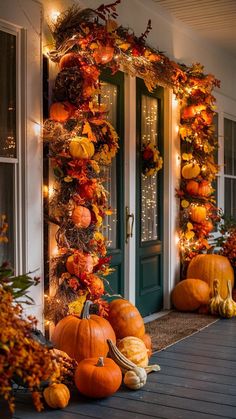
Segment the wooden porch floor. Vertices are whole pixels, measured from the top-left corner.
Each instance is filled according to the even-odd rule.
[[[139,419],[143,418],[198,419],[236,418],[236,318],[228,320],[220,320],[202,331],[160,352],[155,353],[152,359],[152,363],[159,363],[162,371],[148,375],[148,381],[144,388],[134,392],[123,388],[112,397],[97,401],[91,401],[82,397],[75,392],[67,408],[62,410],[47,409],[40,414],[35,411],[32,405],[31,398],[25,394],[17,394],[17,404],[14,419],[66,419],[89,418],[108,418]]]

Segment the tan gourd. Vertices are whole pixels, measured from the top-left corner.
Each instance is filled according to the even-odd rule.
[[[129,388],[133,390],[137,390],[141,388],[146,384],[147,378],[147,374],[144,368],[138,367],[135,368],[135,369],[127,371],[124,376],[123,383]]]
[[[234,316],[235,314],[235,307],[236,305],[232,298],[232,287],[231,282],[229,279],[227,283],[228,289],[228,295],[226,299],[222,301],[222,302],[219,307],[219,312],[222,317],[226,318],[230,318]]]
[[[219,280],[217,279],[216,278],[213,282],[213,296],[210,300],[209,303],[209,307],[211,314],[219,314],[219,308],[223,301],[224,301],[222,297],[220,296],[219,291]]]
[[[119,366],[124,374],[128,371],[137,369],[137,365],[125,357],[120,351],[117,347],[112,341],[111,339],[107,339],[107,341],[109,349],[109,355]],[[141,368],[145,370],[147,374],[153,371],[160,371],[160,366],[157,364],[152,364],[154,365],[149,365],[144,368],[140,367],[138,368]]]
[[[136,337],[132,336],[128,336],[118,341],[117,346],[121,353],[127,358],[134,363],[139,367],[146,367],[148,364],[149,359],[148,358],[148,352],[144,342],[140,339]]]

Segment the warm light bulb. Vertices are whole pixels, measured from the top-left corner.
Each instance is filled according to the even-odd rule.
[[[60,12],[55,10],[53,10],[50,14],[51,21],[54,23],[56,23],[57,20],[60,15]]]
[[[33,125],[33,128],[35,135],[40,135],[41,131],[41,125],[39,123],[35,122]]]

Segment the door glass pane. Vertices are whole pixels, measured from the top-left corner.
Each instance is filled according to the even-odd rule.
[[[0,52],[1,56],[0,65],[0,90],[1,94],[0,107],[0,157],[16,158],[16,38],[14,35],[0,31]]]
[[[230,120],[226,118],[224,120],[224,166],[225,174],[230,175],[236,176],[236,122]]]
[[[224,202],[225,208],[225,216],[228,217],[233,217],[235,220],[236,222],[236,178],[225,178],[225,204]]]
[[[141,241],[145,242],[159,239],[158,238],[157,230],[158,232],[157,205],[157,192],[158,188],[157,179],[157,174],[150,176],[141,175]],[[146,95],[142,95],[141,100],[141,150],[147,144],[157,145],[158,137],[157,127],[158,125],[158,99]]]
[[[6,215],[6,220],[8,224],[8,228],[7,233],[8,243],[0,243],[0,264],[4,261],[8,261],[14,267],[14,165],[6,163],[0,163],[0,215]]]
[[[117,240],[117,165],[116,158],[114,158],[111,165],[102,167],[102,176],[105,180],[104,185],[105,188],[108,192],[108,206],[112,208],[113,214],[104,218],[104,229],[103,233],[107,238],[107,248],[114,249],[118,247]],[[108,110],[107,119],[112,125],[116,130],[117,126],[117,86],[106,82],[101,82],[101,95],[100,97],[101,103],[106,104]]]

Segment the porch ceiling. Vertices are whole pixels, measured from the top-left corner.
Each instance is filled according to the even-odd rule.
[[[170,13],[175,18],[182,22],[191,29],[201,33],[204,38],[216,44],[236,57],[236,0],[180,0],[152,0],[154,3]]]

